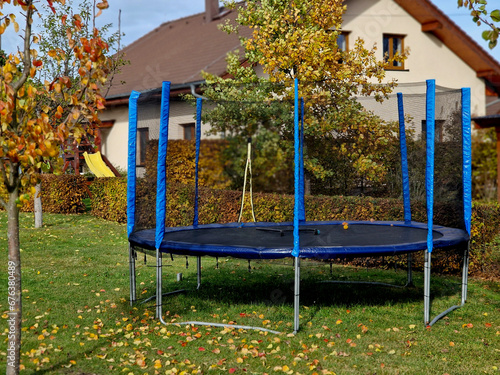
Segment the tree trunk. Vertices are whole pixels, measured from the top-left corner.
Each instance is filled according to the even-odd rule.
[[[34,205],[35,227],[36,228],[41,228],[43,225],[43,211],[42,207],[41,190],[41,182],[39,182],[35,187]]]
[[[19,209],[17,206],[19,195],[19,190],[17,187],[9,193],[9,201],[7,206],[8,222],[8,303],[9,308],[8,329],[7,363],[6,374],[9,375],[19,374],[20,357],[21,335],[22,302],[20,244],[19,239]]]

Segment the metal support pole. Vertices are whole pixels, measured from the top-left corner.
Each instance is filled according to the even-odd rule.
[[[407,258],[407,282],[406,286],[411,286],[415,285],[413,284],[412,265],[412,254],[410,253],[408,253]]]
[[[201,258],[199,255],[197,258],[197,289],[200,289],[201,285]]]
[[[462,274],[462,289],[461,304],[452,306],[440,314],[435,317],[428,325],[431,326],[439,320],[444,317],[449,313],[461,307],[465,304],[467,297],[468,274],[469,252],[469,242],[468,245],[464,251],[463,267]]]
[[[130,292],[130,305],[132,306],[133,304],[136,300],[136,282],[135,261],[135,251],[132,245],[129,244],[129,270]]]
[[[299,257],[295,257],[294,267],[295,269],[294,294],[294,334],[298,332],[299,328],[300,321],[299,317],[300,309],[300,259]]]
[[[162,314],[162,254],[160,250],[156,248],[156,318],[161,320]]]
[[[468,278],[469,259],[470,247],[470,241],[469,241],[464,251],[463,265],[462,276],[462,296],[461,303],[462,307],[466,302],[467,300]]]
[[[430,273],[431,267],[431,253],[428,251],[425,252],[424,271],[424,322],[427,326],[430,321],[430,281],[431,271]]]

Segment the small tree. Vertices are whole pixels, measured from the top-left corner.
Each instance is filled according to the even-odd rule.
[[[8,217],[8,261],[9,283],[8,287],[9,321],[9,341],[7,353],[7,374],[19,374],[22,306],[21,301],[21,265],[19,235],[19,206],[30,197],[25,191],[30,192],[37,181],[37,172],[44,162],[59,155],[61,143],[71,136],[78,140],[84,133],[87,125],[99,123],[98,112],[104,108],[104,99],[100,93],[100,86],[105,83],[111,65],[106,55],[108,46],[96,28],[86,37],[78,37],[77,33],[84,26],[79,15],[74,15],[60,21],[70,23],[66,34],[78,75],[75,80],[62,74],[50,80],[44,80],[43,85],[37,82],[37,74],[44,66],[36,49],[32,48],[32,44],[39,41],[38,36],[34,35],[32,28],[33,16],[38,13],[34,0],[13,0],[12,5],[19,7],[23,17],[24,30],[20,30],[14,14],[8,14],[1,19],[0,32],[4,32],[7,27],[13,27],[16,32],[20,32],[23,42],[16,53],[9,54],[0,72],[0,111],[1,121],[0,144],[0,176],[6,191],[6,196],[0,199],[0,203],[6,209]],[[54,4],[64,4],[64,0],[46,0],[51,12],[56,12]],[[55,61],[62,61],[64,56],[56,50],[48,54]],[[107,0],[95,5],[100,10],[108,7]],[[0,0],[0,9],[6,4],[11,4],[11,0]]]
[[[39,53],[39,58],[43,63],[34,79],[41,88],[45,80],[51,82],[60,77],[68,77],[72,83],[72,87],[78,87],[79,76],[77,58],[73,52],[73,48],[70,44],[71,39],[67,39],[70,33],[74,41],[81,38],[90,39],[95,28],[95,18],[103,11],[96,6],[96,0],[85,0],[79,3],[76,13],[76,8],[71,0],[67,0],[64,4],[59,5],[57,13],[52,12],[49,5],[43,5],[45,13],[40,26],[38,49]],[[106,85],[109,91],[111,79],[124,63],[123,54],[119,51],[120,31],[111,32],[112,24],[101,25],[99,29],[101,39],[108,45],[107,55],[111,56],[108,60],[109,64],[108,81]],[[43,223],[42,214],[41,183],[37,183],[34,199],[35,227],[41,227]],[[50,170],[57,173],[62,167],[63,158],[59,158],[50,164]],[[72,106],[71,100],[62,97],[60,104],[64,111],[68,112]],[[38,112],[45,105],[50,102],[41,97],[38,103],[39,105]],[[74,151],[74,145],[63,144],[63,148],[69,148]],[[83,127],[94,126],[91,122]],[[48,169],[49,164],[41,164]],[[75,142],[71,138],[68,142]]]
[[[329,162],[335,157],[353,172],[348,178],[352,178],[353,173],[361,180],[379,181],[387,172],[383,162],[383,149],[394,137],[394,127],[364,109],[356,100],[357,95],[371,95],[381,102],[396,85],[395,80],[382,85],[390,59],[379,61],[375,58],[376,46],[366,49],[363,40],[358,39],[350,50],[339,49],[338,41],[342,34],[342,16],[346,8],[342,0],[248,0],[238,8],[237,25],[225,24],[223,28],[228,32],[237,32],[242,27],[250,28],[253,32],[250,38],[241,38],[242,45],[245,49],[245,64],[241,65],[241,56],[236,52],[228,56],[228,72],[233,78],[227,80],[205,73],[207,82],[205,96],[223,103],[205,117],[217,131],[223,131],[232,136],[239,135],[245,137],[259,133],[264,128],[277,130],[283,139],[292,139],[291,119],[283,114],[292,112],[284,110],[275,111],[269,104],[278,101],[291,103],[293,96],[293,79],[300,78],[299,95],[305,99],[305,143],[311,151],[321,144],[323,148],[321,153],[308,152],[306,167],[312,176],[323,179],[334,175]],[[264,108],[246,113],[235,111],[228,102],[260,102]],[[261,66],[268,77],[258,77],[253,68],[257,65]],[[393,59],[401,61],[406,58],[407,52],[403,51]],[[234,121],[227,120],[231,115]],[[237,7],[233,2],[229,6]]]

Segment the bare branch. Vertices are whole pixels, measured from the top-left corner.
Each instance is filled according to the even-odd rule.
[[[16,93],[24,84],[29,76],[31,67],[31,53],[30,49],[31,45],[32,23],[33,19],[33,14],[35,9],[33,5],[33,0],[27,0],[26,3],[28,7],[26,15],[26,21],[25,23],[24,38],[23,67],[23,71],[21,77],[17,81],[13,82],[12,87]]]

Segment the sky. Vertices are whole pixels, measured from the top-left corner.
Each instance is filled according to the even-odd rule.
[[[118,28],[119,13],[121,9],[121,31],[125,34],[122,39],[122,46],[128,45],[165,22],[177,19],[204,11],[204,0],[108,0],[110,6],[98,19],[97,25],[112,23],[114,28]],[[493,50],[489,49],[487,43],[481,37],[481,33],[487,26],[478,27],[472,20],[468,11],[463,8],[457,8],[457,0],[430,0],[495,58],[500,62],[500,44]],[[14,35],[9,29],[2,37],[2,47],[7,53],[15,50],[20,43],[20,38]],[[5,14],[9,12],[6,6],[1,13]],[[72,4],[76,4],[79,0],[73,0]]]

